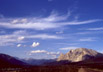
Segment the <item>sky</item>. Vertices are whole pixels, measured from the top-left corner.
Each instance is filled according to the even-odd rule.
[[[61,53],[67,53],[70,49],[83,48],[87,48],[95,50],[103,53],[103,8],[103,0],[0,0],[0,53],[2,53],[10,55],[15,57],[24,58],[44,59],[52,59],[57,58],[60,54]]]

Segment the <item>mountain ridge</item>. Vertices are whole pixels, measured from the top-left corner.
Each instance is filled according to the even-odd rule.
[[[43,64],[48,63],[56,61],[55,59],[36,59],[30,58],[32,59],[22,59],[20,60],[30,65],[45,65]]]
[[[19,67],[23,66],[27,65],[27,64],[17,59],[16,58],[6,54],[0,53],[0,67],[12,67],[21,66]]]
[[[103,57],[103,54],[91,49],[83,48],[76,48],[78,49],[73,49],[68,52],[65,54],[60,54],[60,55],[57,60],[57,61],[61,61],[65,60],[73,62],[77,62],[89,59],[92,57]]]
[[[33,59],[25,60],[27,59],[21,59],[10,56],[6,54],[1,54],[0,52],[0,62],[1,62],[0,66],[1,68],[4,64],[4,67],[8,65],[9,66],[15,66],[16,64],[16,66],[31,65],[48,65],[52,64],[50,65],[63,64],[67,64],[75,62],[83,62],[83,63],[88,61],[89,62],[94,62],[98,63],[99,62],[103,62],[103,54],[91,49],[83,48],[79,48],[77,49],[73,49],[68,52],[65,54],[61,53],[59,57],[55,60],[56,59],[52,60],[47,60],[43,59],[39,60]]]

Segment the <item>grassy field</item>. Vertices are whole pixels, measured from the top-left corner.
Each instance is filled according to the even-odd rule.
[[[1,72],[103,72],[103,64],[93,63],[88,63],[84,64],[86,63],[82,64],[84,63],[80,64],[76,63],[78,64],[74,63],[71,63],[73,64],[68,64],[54,65],[38,66],[26,66],[28,67],[24,66],[26,67],[18,67],[20,66],[15,67],[17,66],[13,67],[14,66],[8,67],[4,67],[2,68],[1,66],[0,71]]]

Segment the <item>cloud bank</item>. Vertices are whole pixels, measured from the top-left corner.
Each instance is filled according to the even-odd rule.
[[[61,53],[59,52],[49,52],[45,50],[32,50],[34,51],[30,51],[29,55],[31,55],[41,53],[41,54],[44,53],[44,54],[52,56],[54,58],[55,58]]]
[[[60,15],[56,12],[55,11],[51,12],[51,14],[49,16],[45,17],[40,17],[28,18],[24,18],[10,19],[5,19],[4,21],[0,21],[0,26],[6,28],[12,28],[16,29],[14,28],[21,29],[27,29],[42,30],[49,29],[58,28],[69,25],[78,25],[87,24],[94,23],[99,21],[103,21],[102,19],[96,19],[81,21],[77,20],[76,18],[76,21],[74,17],[74,20],[70,21],[68,20],[71,15],[71,12],[66,13],[68,14],[62,15]]]

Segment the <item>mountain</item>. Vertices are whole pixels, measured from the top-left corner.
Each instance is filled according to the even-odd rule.
[[[55,59],[46,59],[48,60],[44,59],[35,59],[29,58],[31,59],[22,59],[20,60],[30,65],[42,65],[56,61]]]
[[[75,49],[73,51],[73,49],[68,52],[69,53],[64,54],[60,54],[59,59],[58,57],[57,61],[64,61],[77,62],[91,59],[94,60],[92,59],[96,60],[98,58],[103,58],[103,54],[91,49],[83,48],[79,48]]]
[[[13,57],[6,54],[0,54],[0,67],[14,67],[27,65],[27,64]]]

